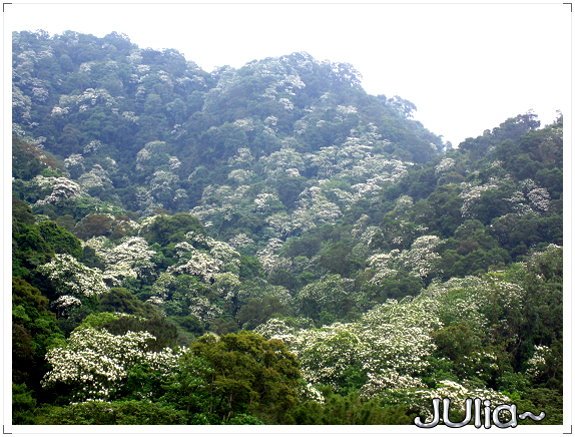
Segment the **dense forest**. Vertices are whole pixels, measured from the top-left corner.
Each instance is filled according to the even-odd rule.
[[[207,73],[175,50],[141,49],[117,32],[101,38],[69,31],[57,36],[41,31],[13,33],[12,256],[13,424],[413,424],[415,416],[430,417],[432,397],[450,397],[456,404],[453,417],[463,416],[463,402],[468,396],[517,405],[519,411],[546,412],[543,424],[562,424],[562,199],[562,116],[543,128],[533,113],[519,114],[453,148],[412,118],[416,105],[400,97],[372,96],[363,90],[359,73],[350,65],[317,60],[305,52],[258,60],[237,69],[226,66]]]

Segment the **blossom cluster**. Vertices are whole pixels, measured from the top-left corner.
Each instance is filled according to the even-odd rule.
[[[281,141],[282,147],[270,154],[260,157],[254,170],[256,159],[247,147],[240,148],[228,162],[230,169],[228,175],[229,185],[209,185],[205,187],[200,203],[191,210],[208,227],[215,223],[225,223],[241,213],[262,215],[267,225],[264,233],[266,241],[257,242],[261,253],[269,251],[265,248],[270,239],[284,240],[290,236],[324,224],[333,224],[355,203],[372,195],[405,175],[410,163],[389,158],[380,151],[389,143],[382,138],[375,125],[368,123],[351,130],[349,135],[342,144],[323,147],[316,151],[304,153],[299,150],[299,142],[294,138]],[[298,179],[305,173],[315,174],[302,189],[291,211],[280,201],[276,187],[278,179]],[[255,192],[248,184],[255,175],[254,171],[260,172],[268,183]],[[253,129],[254,119],[238,119],[233,125],[246,129]],[[341,106],[337,114],[347,116],[354,115],[354,108]],[[300,122],[313,123],[312,118]],[[340,184],[330,184],[336,178]],[[187,180],[195,178],[192,173]]]
[[[50,262],[38,267],[38,271],[46,276],[51,282],[58,293],[64,295],[71,295],[75,297],[89,297],[109,292],[104,280],[102,272],[96,268],[90,268],[84,265],[68,254],[56,254],[54,258]]]
[[[544,345],[536,345],[534,348],[534,352],[531,358],[527,361],[527,365],[526,374],[533,378],[537,378],[545,369],[548,364],[547,361],[551,355],[551,351],[549,347]]]
[[[260,158],[259,163],[261,163],[268,178],[273,179],[278,178],[283,176],[298,175],[303,172],[306,166],[305,159],[303,155],[291,147],[287,146],[264,157]]]
[[[226,299],[231,299],[236,295],[240,280],[232,273],[214,274],[214,283],[210,285],[196,282],[188,276],[176,276],[170,272],[162,272],[152,287],[152,295],[147,302],[158,306],[168,314],[192,315],[201,321],[206,322],[222,314],[223,311],[217,303],[212,302],[209,298],[219,297]],[[220,296],[214,296],[217,292]]]
[[[318,329],[300,331],[297,335],[292,350],[298,357],[300,361],[303,375],[311,384],[326,384],[337,387],[339,381],[349,367],[360,364],[358,352],[367,347],[355,333],[349,324],[336,323],[332,325]]]
[[[478,377],[484,380],[488,380],[491,376],[499,370],[499,366],[497,356],[492,352],[484,350],[477,350],[472,352],[469,356],[464,356],[460,363],[462,373]]]
[[[143,148],[139,150],[136,156],[136,170],[141,171],[149,166],[156,166],[160,164],[165,164],[169,163],[168,147],[167,143],[160,141],[153,141],[145,144]]]
[[[547,189],[543,187],[538,187],[532,179],[525,179],[518,184],[519,189],[513,192],[511,196],[505,199],[506,201],[510,203],[515,213],[520,214],[534,213],[538,214],[547,211],[550,205],[550,195]]]
[[[444,158],[436,165],[435,170],[435,174],[440,174],[445,172],[451,169],[455,166],[455,160],[452,158]]]
[[[185,263],[169,267],[167,272],[177,274],[186,274],[200,277],[205,280],[213,279],[214,275],[220,271],[223,265],[223,262],[215,258],[204,252],[193,250],[189,258]]]
[[[76,153],[70,155],[64,160],[64,164],[65,168],[72,172],[80,173],[84,171],[84,155]]]
[[[472,208],[480,199],[483,193],[487,191],[495,189],[499,187],[499,182],[495,179],[493,179],[488,182],[484,184],[475,185],[470,183],[461,183],[462,190],[460,196],[463,201],[461,209],[461,213],[464,218],[469,218],[473,216],[473,212]]]
[[[424,235],[419,237],[414,241],[409,249],[402,251],[395,249],[387,253],[378,253],[371,256],[368,260],[368,267],[376,271],[370,281],[374,284],[382,284],[385,279],[400,272],[408,272],[419,277],[424,278],[436,271],[437,265],[441,258],[436,249],[443,242],[439,237],[432,235]]]
[[[368,373],[368,379],[362,388],[361,394],[364,397],[370,398],[378,396],[383,392],[389,390],[404,390],[408,389],[421,388],[425,387],[420,378],[407,374],[399,372],[395,370],[391,370],[380,375],[376,374]]]
[[[159,352],[150,352],[146,351],[147,342],[156,338],[146,331],[136,332],[129,331],[123,335],[114,335],[103,329],[97,329],[85,326],[81,326],[72,332],[65,347],[57,347],[48,351],[46,358],[52,369],[42,379],[42,386],[50,386],[60,382],[71,386],[74,391],[74,401],[84,401],[92,399],[105,400],[112,399],[127,377],[130,367],[139,363],[147,363],[152,369],[168,374],[176,368],[178,359],[185,349],[176,350],[166,349]]]
[[[80,186],[85,190],[93,194],[90,190],[101,189],[109,189],[113,187],[112,181],[110,179],[107,171],[103,169],[101,165],[95,164],[89,172],[83,173],[78,179]]]
[[[65,177],[47,177],[39,175],[33,179],[33,183],[37,185],[41,191],[51,190],[50,194],[34,203],[38,206],[50,204],[58,204],[66,200],[78,197],[83,193],[79,184]]]
[[[87,155],[93,154],[97,152],[101,149],[103,148],[104,144],[99,140],[91,140],[89,143],[84,146],[83,151],[84,154]]]
[[[124,237],[117,246],[111,245],[109,241],[104,236],[97,239],[92,239],[87,243],[95,249],[97,254],[106,262],[106,268],[104,274],[104,279],[117,286],[121,284],[125,279],[132,278],[141,278],[144,273],[153,269],[154,264],[151,260],[155,253],[149,246],[145,239],[141,237]]]
[[[247,184],[254,178],[255,174],[254,172],[250,170],[240,169],[236,169],[231,171],[228,175],[228,179],[233,182],[239,185]]]
[[[485,332],[486,328],[499,329],[505,326],[505,321],[498,324],[490,320],[493,305],[509,308],[524,296],[525,291],[518,285],[504,281],[498,272],[493,272],[483,277],[454,278],[445,283],[434,282],[418,296],[400,301],[392,300],[377,306],[353,323],[337,323],[319,328],[297,329],[280,320],[272,319],[255,329],[268,338],[282,339],[297,356],[301,363],[303,375],[310,384],[328,384],[336,389],[343,383],[350,368],[358,369],[365,375],[366,381],[360,389],[361,395],[369,398],[381,396],[392,399],[396,395],[403,400],[407,399],[422,411],[426,411],[433,397],[452,397],[456,404],[455,408],[462,407],[466,396],[474,396],[486,399],[506,401],[505,396],[490,389],[478,388],[463,381],[459,382],[445,380],[437,382],[437,388],[431,389],[422,381],[422,376],[430,364],[429,358],[436,348],[433,333],[455,320],[464,321],[476,332]],[[477,350],[467,357],[461,357],[462,369],[470,377],[487,377],[498,370],[498,359],[490,350]],[[545,354],[536,352],[533,361],[533,369],[545,362],[539,355]]]
[[[50,306],[55,307],[59,315],[67,315],[70,309],[77,306],[81,306],[81,300],[73,296],[67,295],[63,295],[56,299]]]
[[[117,102],[108,91],[102,88],[86,88],[81,94],[69,95],[62,95],[59,100],[57,107],[64,111],[75,108],[81,112],[86,111],[89,107],[93,107],[99,105],[109,108],[117,107]]]
[[[341,209],[334,203],[327,199],[320,186],[313,186],[304,190],[299,197],[297,209],[293,212],[292,221],[295,225],[292,227],[304,231],[323,224],[333,224],[342,214]]]
[[[239,233],[232,237],[228,242],[229,245],[235,249],[242,248],[253,244],[254,240],[246,234],[244,233]]]
[[[151,177],[149,181],[149,192],[153,199],[161,204],[167,203],[175,201],[175,199],[185,197],[185,192],[177,192],[176,188],[179,182],[179,176],[169,170],[156,170]]]
[[[255,330],[270,338],[281,338],[298,357],[306,380],[313,384],[327,384],[337,388],[349,367],[356,367],[368,376],[368,381],[361,389],[372,397],[384,389],[393,388],[420,387],[421,383],[417,376],[428,366],[427,358],[433,351],[435,347],[430,333],[442,325],[438,316],[431,311],[428,300],[423,299],[401,302],[390,301],[373,309],[356,322],[347,324],[337,323],[319,328],[296,330],[278,320],[271,320]]]
[[[228,243],[212,238],[208,236],[191,232],[186,233],[186,240],[178,244],[176,248],[179,257],[181,261],[177,264],[169,268],[168,272],[176,274],[188,274],[197,276],[206,281],[213,279],[215,274],[225,271],[233,273],[239,273],[240,259],[240,254]]]
[[[283,320],[271,318],[268,321],[260,325],[254,329],[254,332],[258,333],[263,336],[270,339],[272,338],[281,340],[293,350],[298,341],[298,334],[297,329],[290,326]]]
[[[266,246],[257,252],[257,256],[265,272],[271,272],[275,268],[278,263],[280,259],[279,252],[282,247],[284,243],[282,239],[276,238],[270,238],[267,242]]]

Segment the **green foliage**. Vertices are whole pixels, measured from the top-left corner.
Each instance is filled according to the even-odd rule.
[[[152,307],[141,302],[135,295],[125,288],[112,288],[109,293],[102,296],[99,300],[99,304],[98,311],[105,312],[115,312],[131,314],[142,317],[154,313],[153,307]]]
[[[306,402],[299,405],[294,412],[295,423],[305,425],[412,425],[416,413],[407,405],[383,405],[377,400],[362,399],[356,391],[344,396],[337,394],[327,393],[324,403]]]
[[[427,395],[475,393],[509,397],[522,409],[547,411],[546,424],[562,422],[562,367],[563,119],[541,129],[534,113],[518,115],[445,153],[441,140],[412,118],[416,105],[400,97],[370,96],[361,87],[358,73],[350,65],[316,60],[305,52],[254,61],[241,68],[222,67],[209,74],[174,50],[141,49],[117,32],[101,37],[70,32],[52,36],[42,31],[13,33],[13,304],[12,311],[14,406],[15,424],[409,424],[429,406]],[[130,333],[144,340],[131,354],[172,358],[169,372],[147,360],[128,366],[116,382],[113,402],[89,402],[69,405],[74,387],[39,384],[50,369],[46,352],[74,344],[79,358],[93,350],[73,339],[81,329],[94,329],[111,343]],[[191,347],[177,360],[170,350],[179,344]]]
[[[240,268],[239,275],[242,280],[247,280],[258,277],[263,275],[261,263],[257,257],[253,256],[246,255],[242,255],[240,259]]]
[[[15,277],[12,281],[13,322],[12,337],[13,382],[19,384],[26,384],[31,390],[38,390],[40,380],[47,369],[44,357],[48,349],[52,346],[63,340],[63,334],[59,328],[54,314],[49,310],[48,299],[40,293],[40,291],[21,278]]]
[[[244,329],[253,329],[259,325],[264,323],[273,317],[277,317],[283,315],[288,315],[292,312],[290,307],[286,303],[282,301],[280,297],[269,294],[264,294],[263,297],[259,297],[249,298],[244,301],[236,315],[237,323]]]
[[[339,241],[334,243],[329,243],[322,245],[322,248],[318,254],[318,261],[320,266],[331,273],[338,274],[344,276],[349,276],[351,272],[357,269],[360,265],[359,261],[353,257],[353,253],[349,252],[350,241]]]
[[[296,359],[287,349],[283,343],[277,340],[266,340],[259,335],[245,331],[235,334],[228,334],[216,339],[212,336],[203,337],[190,346],[193,354],[206,360],[212,370],[209,376],[212,396],[210,410],[223,420],[229,420],[234,414],[241,413],[254,414],[267,422],[280,423],[288,419],[289,410],[297,404],[300,375]]]
[[[27,388],[26,384],[12,384],[12,421],[14,425],[33,424],[34,422],[34,413],[33,411],[37,404],[37,402],[33,395],[32,391]]]
[[[201,424],[219,423],[221,419],[214,410],[210,381],[212,379],[214,372],[210,362],[204,357],[190,353],[186,353],[180,358],[178,367],[174,373],[168,377],[163,386],[165,392],[162,399],[177,408],[186,411],[190,418],[190,423]]]
[[[185,412],[176,410],[173,407],[147,401],[128,400],[124,401],[104,402],[92,401],[64,406],[55,406],[45,407],[37,413],[36,420],[37,424],[58,425],[143,425],[148,424],[161,425],[186,424]]]
[[[12,144],[13,146],[13,178],[29,181],[40,174],[47,168],[60,168],[61,164],[49,153],[35,146],[14,135]]]
[[[442,263],[441,267],[444,278],[455,277],[462,277],[469,274],[477,274],[487,271],[489,267],[496,268],[502,267],[509,262],[510,258],[506,251],[498,246],[498,242],[488,231],[481,221],[474,219],[466,221],[454,231],[454,236],[446,243],[442,257]]]
[[[38,228],[40,235],[49,246],[57,253],[67,253],[77,258],[82,257],[82,249],[80,241],[66,229],[53,222],[44,221],[38,224]]]
[[[36,223],[35,217],[27,204],[18,200],[13,199],[13,226],[12,230],[13,244],[13,276],[21,276],[28,279],[35,279],[36,275],[35,268],[49,261],[55,253],[63,253],[78,257],[82,256],[82,248],[79,240],[67,230],[54,222],[47,220]]]
[[[516,362],[523,363],[533,352],[533,346],[543,344],[551,347],[554,351],[553,356],[556,360],[555,364],[550,366],[551,375],[547,375],[550,386],[561,385],[562,373],[561,347],[563,328],[560,315],[563,309],[562,290],[563,267],[562,262],[562,249],[551,245],[547,250],[533,254],[525,267],[518,269],[517,274],[522,285],[526,291],[526,299],[523,305],[523,312],[517,322],[521,340],[521,346],[516,349]]]
[[[469,325],[465,323],[455,323],[449,325],[434,332],[433,336],[437,347],[437,354],[448,358],[453,361],[456,366],[462,364],[458,361],[479,348],[481,340]]]
[[[75,227],[74,232],[80,238],[85,240],[97,236],[110,236],[112,233],[112,228],[114,219],[108,215],[98,214],[89,214],[82,219]]]
[[[517,401],[517,406],[519,411],[545,412],[546,416],[542,421],[532,423],[538,425],[559,425],[563,424],[563,400],[561,392],[544,388],[532,388],[526,390]]]
[[[148,315],[148,318],[144,319],[140,317],[119,317],[111,318],[99,325],[114,335],[121,335],[130,332],[139,332],[144,331],[153,335],[156,339],[149,342],[149,350],[158,351],[170,346],[177,345],[178,333],[176,326],[167,319],[159,315],[153,313]]]
[[[145,228],[143,235],[150,243],[157,243],[164,246],[170,243],[180,242],[185,240],[185,234],[189,232],[199,233],[203,233],[203,229],[198,219],[189,214],[180,213],[170,216],[162,216],[156,217],[152,224]]]
[[[397,272],[394,274],[389,275],[377,285],[367,283],[361,287],[365,296],[361,306],[368,308],[374,304],[383,303],[389,299],[400,299],[409,296],[415,296],[421,291],[424,286],[422,279],[406,272]]]
[[[324,277],[320,280],[306,286],[300,290],[296,298],[298,309],[298,313],[313,320],[319,325],[326,324],[339,320],[344,320],[350,317],[356,309],[356,302],[351,290],[352,284],[345,280],[338,275],[329,275]]]
[[[232,425],[262,425],[266,423],[256,417],[246,414],[237,414],[225,422],[223,424]]]

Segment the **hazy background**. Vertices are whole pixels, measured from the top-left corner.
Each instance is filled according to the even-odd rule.
[[[364,88],[371,94],[398,95],[413,102],[418,109],[414,116],[429,129],[455,145],[467,137],[477,136],[508,118],[532,109],[545,125],[554,120],[558,109],[566,112],[570,103],[571,6],[560,4],[294,4],[45,4],[20,4],[16,1],[6,7],[4,15],[6,31],[43,29],[55,34],[70,30],[103,36],[113,31],[124,33],[142,48],[174,48],[206,70],[225,65],[239,67],[252,60],[304,50],[318,59],[351,63],[362,75]]]

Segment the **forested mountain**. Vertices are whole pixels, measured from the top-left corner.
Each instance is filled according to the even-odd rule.
[[[350,65],[317,60],[305,52],[253,61],[238,69],[223,67],[209,74],[174,50],[141,49],[115,32],[102,38],[70,32],[52,36],[40,31],[13,34],[13,423],[144,424],[379,424],[413,423],[414,416],[429,416],[432,397],[451,397],[462,409],[466,396],[516,403],[520,411],[546,411],[545,425],[562,422],[562,117],[542,129],[533,113],[519,115],[452,150],[411,116],[416,106],[400,97],[371,96],[362,89],[359,74]]]

